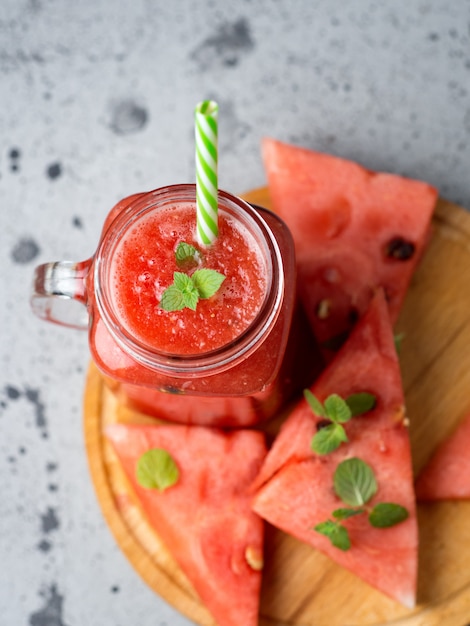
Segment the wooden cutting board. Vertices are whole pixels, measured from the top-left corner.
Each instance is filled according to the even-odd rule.
[[[268,525],[267,530],[259,626],[367,626],[392,624],[396,626],[463,626],[470,622],[470,501],[419,504],[418,514],[420,535],[418,607],[411,611],[397,604],[336,565],[320,553]],[[429,247],[413,280],[396,331],[405,333],[400,356],[410,427],[415,473],[420,470],[438,443],[447,436],[470,408],[470,213],[440,199],[433,220],[433,234]],[[214,626],[214,621],[198,599],[190,584],[145,519],[110,446],[102,434],[107,423],[153,423],[152,419],[121,406],[106,386],[94,364],[89,367],[84,398],[84,424],[87,453],[91,475],[104,516],[118,544],[132,565],[153,590],[196,624]],[[267,207],[271,204],[267,190],[263,188],[244,195],[247,200]]]

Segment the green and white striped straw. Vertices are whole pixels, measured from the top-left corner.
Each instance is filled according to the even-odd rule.
[[[197,105],[195,111],[195,135],[196,157],[196,188],[197,240],[203,245],[209,245],[214,242],[218,235],[218,177],[217,173],[218,163],[218,105],[215,101],[206,100]]]

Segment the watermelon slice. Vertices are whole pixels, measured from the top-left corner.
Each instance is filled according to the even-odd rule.
[[[437,198],[437,190],[427,184],[392,174],[371,172],[351,161],[301,148],[271,139],[264,139],[262,151],[273,208],[289,226],[295,241],[298,265],[300,294],[318,341],[325,347],[325,356],[330,357],[343,341],[357,320],[365,311],[376,287],[382,286],[385,292],[393,325],[397,318],[410,280],[427,242],[431,217]]]
[[[106,435],[111,442],[148,519],[191,582],[199,596],[220,626],[256,626],[258,617],[263,547],[263,521],[251,509],[247,487],[259,470],[266,451],[263,433],[243,430],[230,433],[204,427],[171,425],[149,426],[115,424],[107,427]],[[171,454],[179,469],[179,480],[163,492],[142,487],[136,479],[136,464],[142,454],[152,448],[162,448]]]
[[[441,443],[419,475],[415,483],[416,497],[420,500],[465,499],[470,498],[470,459],[469,455],[470,443],[470,414],[468,414],[449,437]]]
[[[380,290],[372,299],[369,309],[353,330],[348,340],[311,388],[311,392],[322,402],[333,393],[345,398],[363,391],[376,397],[375,407],[343,424],[349,440],[328,455],[318,455],[311,448],[312,437],[323,427],[324,418],[317,417],[304,399],[298,403],[283,425],[252,487],[254,491],[253,509],[270,523],[321,551],[384,593],[408,607],[414,606],[416,592],[418,535],[409,439],[404,410],[404,401],[399,368],[387,307],[383,294]],[[333,475],[340,462],[353,457],[359,457],[372,468],[378,484],[378,491],[369,504],[373,506],[380,501],[398,504],[407,509],[408,519],[390,528],[373,528],[365,515],[357,515],[344,521],[352,545],[346,552],[334,546],[327,537],[314,530],[315,526],[331,518],[333,511],[344,506],[333,490]]]

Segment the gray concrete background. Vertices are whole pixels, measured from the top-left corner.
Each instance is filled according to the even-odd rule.
[[[89,478],[82,432],[81,402],[88,356],[85,334],[41,323],[29,311],[28,298],[33,266],[53,259],[85,259],[93,252],[105,214],[123,195],[172,183],[194,181],[193,109],[196,102],[210,96],[220,103],[220,187],[236,193],[266,183],[259,150],[260,138],[266,135],[357,160],[365,166],[420,178],[437,186],[444,197],[470,208],[470,2],[463,0],[369,1],[313,0],[217,2],[213,0],[113,0],[1,0],[0,9],[0,243],[2,303],[0,309],[1,346],[0,367],[0,624],[7,626],[181,626],[190,624],[146,587],[118,549],[103,520]]]

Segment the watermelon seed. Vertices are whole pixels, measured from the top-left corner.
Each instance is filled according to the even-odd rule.
[[[390,258],[401,261],[404,261],[409,259],[414,255],[415,251],[415,245],[411,242],[407,241],[400,237],[395,237],[388,242],[385,247],[385,255]]]
[[[348,318],[351,325],[355,325],[359,318],[359,313],[357,309],[353,308],[349,310],[348,317]]]
[[[317,307],[316,314],[319,319],[326,319],[329,317],[331,310],[331,301],[327,299],[322,299],[319,303]]]
[[[322,429],[330,425],[332,421],[324,419],[323,420],[319,420],[316,425],[317,431]]]
[[[264,565],[262,552],[257,548],[252,546],[248,546],[245,551],[245,558],[248,564],[253,570],[257,571],[261,571]]]

